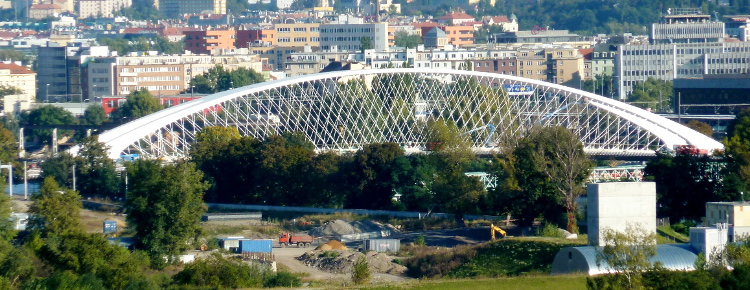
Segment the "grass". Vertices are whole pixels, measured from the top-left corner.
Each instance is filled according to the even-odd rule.
[[[526,276],[486,279],[468,279],[446,280],[425,280],[418,282],[399,285],[380,286],[365,289],[428,289],[432,290],[453,289],[462,289],[483,290],[483,289],[502,290],[550,289],[561,290],[586,289],[586,276],[566,276]]]
[[[674,244],[674,242],[683,243],[687,243],[689,242],[689,238],[675,231],[669,226],[660,226],[656,228],[659,235],[669,239],[673,241]]]

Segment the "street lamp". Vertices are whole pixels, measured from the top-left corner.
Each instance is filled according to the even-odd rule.
[[[233,81],[230,81],[230,89],[233,89]]]
[[[49,102],[48,101],[48,97],[49,89],[50,84],[48,84],[50,83],[46,84],[46,90],[45,99],[45,103]]]
[[[195,86],[191,86],[191,98],[193,98],[193,95]]]

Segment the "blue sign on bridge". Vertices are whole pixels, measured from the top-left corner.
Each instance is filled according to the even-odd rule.
[[[528,85],[514,84],[504,84],[503,86],[505,90],[510,94],[508,95],[529,95],[533,93],[534,91],[532,87],[533,86]]]

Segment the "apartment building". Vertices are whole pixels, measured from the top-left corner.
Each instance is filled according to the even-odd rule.
[[[156,8],[170,18],[178,18],[183,15],[188,14],[201,14],[205,13],[216,14],[227,14],[227,4],[226,0],[156,0]]]
[[[185,49],[196,54],[209,54],[212,49],[231,49],[235,48],[236,32],[235,30],[209,30],[205,31],[185,31]]]
[[[583,58],[578,49],[571,46],[561,46],[545,49],[545,51],[548,61],[548,70],[547,81],[557,84],[566,85],[566,86],[580,88],[582,83],[584,68]]]
[[[247,48],[252,46],[263,45],[275,45],[276,43],[275,30],[271,29],[251,29],[247,30],[237,30],[236,33],[235,48]]]
[[[62,8],[57,4],[32,4],[28,11],[28,17],[32,19],[42,19],[62,12]]]
[[[473,60],[473,71],[494,73],[515,76],[518,72],[518,61],[516,57],[517,50],[507,48],[506,49],[494,50],[495,49],[489,50],[477,51]]]
[[[388,23],[366,23],[362,24],[320,24],[320,46],[322,50],[355,51],[361,50],[361,38],[366,37],[371,38],[372,48],[378,51],[384,51],[388,49]]]
[[[79,19],[82,19],[90,17],[98,17],[113,18],[115,12],[132,5],[132,0],[78,0],[78,15]]]
[[[540,47],[529,46],[520,48],[517,53],[518,70],[516,75],[523,77],[536,80],[547,81],[548,77],[548,69],[547,56],[544,49]]]
[[[309,45],[313,47],[320,47],[320,23],[278,23],[274,25],[275,41],[275,45],[282,47],[295,47]]]
[[[136,90],[146,88],[153,95],[171,95],[190,92],[190,80],[196,76],[201,75],[217,65],[221,65],[227,70],[231,71],[240,68],[250,69],[258,72],[262,72],[262,62],[260,56],[254,55],[249,55],[249,50],[235,51],[235,55],[196,55],[192,54],[176,55],[157,55],[154,51],[144,55],[134,54],[130,56],[108,57],[95,58],[88,65],[85,77],[89,80],[87,88],[87,97],[94,98],[109,95],[126,95]]]
[[[4,62],[6,63],[0,63],[0,86],[19,88],[23,94],[29,95],[33,98],[36,94],[36,73],[16,63]]]
[[[290,54],[284,64],[285,69],[284,70],[288,77],[319,73],[322,70],[328,65],[333,62],[338,62],[345,63],[351,61],[355,61],[354,57],[354,53],[346,52],[319,51],[315,52],[310,50],[303,52]]]
[[[460,46],[469,45],[474,43],[474,28],[471,26],[457,26],[445,26],[442,28],[445,32],[449,42],[451,45],[459,47]]]

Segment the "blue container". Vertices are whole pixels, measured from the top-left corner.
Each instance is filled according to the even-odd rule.
[[[245,252],[262,253],[272,253],[272,240],[268,239],[269,240],[239,240],[239,252],[241,253]]]
[[[108,220],[103,222],[103,233],[105,234],[116,233],[117,231],[117,222],[112,220]]]

